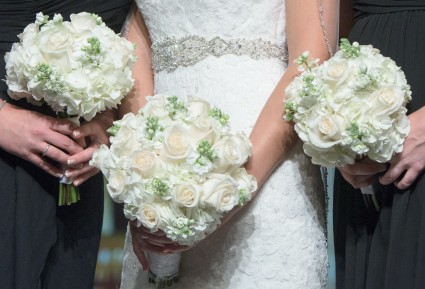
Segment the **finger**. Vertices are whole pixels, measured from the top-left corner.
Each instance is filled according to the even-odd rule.
[[[339,167],[340,170],[348,174],[353,175],[372,175],[377,174],[381,172],[383,172],[388,168],[385,164],[373,162],[374,163],[364,162],[359,162],[352,165],[348,165],[341,167]]]
[[[73,155],[82,151],[83,151],[83,147],[82,147],[75,142],[75,141],[68,137],[60,133],[58,133],[54,131],[49,131],[46,137],[47,140],[53,145],[59,149],[63,151],[67,152],[71,155]]]
[[[161,246],[165,244],[174,244],[176,243],[172,240],[164,236],[157,236],[152,234],[148,235],[143,233],[140,233],[140,237],[144,239],[149,243],[155,244]]]
[[[151,232],[150,229],[147,228],[143,226],[138,226],[137,221],[135,220],[130,222],[130,226],[134,229],[132,230],[136,230],[136,232],[141,231],[145,232],[146,233],[151,235],[151,234],[159,236],[164,236],[166,235],[164,231],[160,230],[154,231],[156,232]]]
[[[40,154],[42,157],[51,159],[61,164],[66,165],[69,157],[69,155],[68,155],[54,146],[54,144],[43,143],[43,147],[44,147],[41,151],[40,149]]]
[[[407,171],[400,181],[396,181],[395,184],[396,187],[402,190],[405,189],[409,188],[414,182],[419,174],[419,171],[416,170],[411,168],[412,169],[407,170]]]
[[[109,138],[107,133],[103,127],[99,125],[94,121],[93,121],[83,125],[79,128],[73,131],[72,136],[75,139],[80,139],[88,137],[90,137],[97,140],[96,142],[98,142],[102,144],[108,144],[109,142]]]
[[[353,186],[354,188],[359,189],[364,188],[368,186],[372,185],[375,180],[375,177],[373,176],[369,176],[369,177],[364,179],[356,184],[356,186]]]
[[[67,161],[68,165],[73,166],[85,163],[90,161],[92,157],[94,152],[99,148],[99,144],[93,144],[93,145],[78,153],[71,156]]]
[[[95,175],[98,174],[99,170],[95,168],[92,168],[92,169],[85,173],[76,177],[73,182],[74,186],[78,186],[80,185]]]
[[[384,185],[387,185],[392,183],[398,180],[405,170],[404,166],[399,163],[399,162],[391,165],[384,175],[379,178],[380,183]]]
[[[168,245],[163,248],[165,249],[163,249],[165,253],[175,253],[187,251],[192,248],[192,246],[174,245]]]
[[[158,246],[147,242],[139,236],[137,234],[133,234],[132,232],[133,239],[138,245],[142,251],[146,252],[147,251],[153,252],[155,253],[164,254],[164,247],[162,246]]]
[[[345,180],[350,183],[353,187],[357,189],[363,187],[367,186],[372,183],[373,183],[375,176],[376,175],[354,175],[348,174],[342,171],[341,172],[341,173]]]
[[[62,177],[62,173],[60,169],[56,167],[52,164],[42,157],[36,154],[31,154],[28,158],[28,160],[32,163],[36,165],[51,175],[58,178]]]
[[[146,271],[150,268],[149,267],[148,261],[143,251],[140,247],[135,237],[132,235],[133,250],[135,254],[143,268],[144,271]]]
[[[54,119],[51,122],[50,128],[55,131],[59,133],[67,135],[71,135],[74,130],[78,128],[78,125],[75,123],[69,120],[63,119]]]

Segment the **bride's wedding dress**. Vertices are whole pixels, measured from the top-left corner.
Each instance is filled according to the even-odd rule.
[[[283,0],[214,0],[139,0],[137,3],[147,25],[153,45],[153,57],[155,77],[155,92],[179,95],[191,95],[203,97],[229,114],[232,126],[249,134],[262,108],[284,71],[287,64],[285,45],[285,9]],[[327,259],[325,229],[325,197],[318,167],[312,166],[298,145],[284,162],[275,171],[251,203],[199,245],[182,255],[179,282],[172,288],[191,289],[261,288],[268,289],[319,289],[326,287],[327,271]],[[127,235],[124,259],[121,289],[155,288],[152,284],[148,284],[147,273],[143,271],[131,247],[131,239]]]

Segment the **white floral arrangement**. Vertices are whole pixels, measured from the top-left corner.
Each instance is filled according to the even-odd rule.
[[[36,104],[47,103],[55,112],[63,112],[70,116],[78,116],[88,120],[92,119],[98,112],[117,106],[121,100],[133,88],[132,67],[136,59],[134,54],[135,48],[132,43],[116,34],[109,28],[105,24],[99,16],[85,12],[71,14],[69,22],[64,20],[60,14],[55,14],[52,20],[41,13],[37,13],[35,23],[29,24],[19,36],[20,42],[14,43],[10,52],[5,54],[6,68],[6,81],[10,96],[15,99],[25,98],[30,102]]]
[[[227,115],[200,98],[190,97],[186,98],[158,94],[148,97],[146,106],[137,114],[128,113],[120,120],[115,122],[111,130],[110,147],[103,145],[94,154],[90,164],[99,168],[108,180],[107,189],[113,200],[124,204],[124,213],[128,219],[136,221],[153,232],[160,230],[164,231],[167,237],[182,245],[191,245],[202,239],[216,228],[223,214],[248,201],[257,187],[255,178],[242,167],[251,154],[251,144],[246,135],[240,132],[236,133],[231,132]]]
[[[404,73],[393,60],[380,54],[379,50],[374,48],[370,45],[360,45],[355,42],[351,45],[347,39],[341,39],[340,50],[332,57],[318,66],[318,59],[308,60],[308,51],[296,60],[302,73],[294,79],[286,89],[285,112],[284,119],[295,122],[295,129],[303,143],[304,152],[311,157],[314,164],[330,167],[351,164],[357,159],[366,156],[380,163],[388,162],[394,154],[402,151],[404,140],[410,130],[410,126],[407,116],[406,104],[411,100],[411,92]]]

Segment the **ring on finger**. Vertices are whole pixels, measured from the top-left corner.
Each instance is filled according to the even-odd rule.
[[[46,156],[50,148],[51,144],[49,143],[47,143],[47,145],[45,149],[44,150],[41,155],[42,157]]]

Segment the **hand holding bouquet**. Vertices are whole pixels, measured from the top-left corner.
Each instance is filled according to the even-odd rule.
[[[104,145],[94,154],[91,164],[99,168],[108,180],[107,190],[115,201],[124,203],[124,213],[128,219],[134,220],[154,232],[158,230],[164,231],[167,237],[182,245],[191,245],[203,239],[217,227],[223,214],[248,201],[256,188],[255,178],[247,173],[243,166],[251,153],[251,145],[246,135],[242,133],[231,133],[228,121],[229,117],[219,109],[211,107],[209,103],[201,99],[192,97],[187,99],[174,96],[156,95],[148,98],[146,106],[136,115],[130,113],[124,116],[122,120],[116,121],[110,131],[112,135],[110,148]],[[165,263],[174,264],[173,258],[178,260],[179,255],[164,255],[165,261],[150,260],[151,279],[159,286],[172,283],[178,272],[178,266],[165,271],[155,268],[154,264],[161,268],[167,268]]]
[[[132,67],[136,59],[134,52],[134,45],[125,39],[120,37],[104,24],[101,18],[93,14],[83,12],[69,16],[72,21],[63,21],[61,14],[55,14],[52,20],[41,13],[37,14],[35,23],[29,24],[19,36],[20,42],[14,43],[10,52],[5,54],[6,68],[6,81],[10,96],[14,99],[26,98],[28,102],[39,105],[46,102],[60,117],[73,118],[77,120],[81,117],[87,120],[92,119],[97,113],[110,108],[116,107],[133,86]],[[78,194],[73,186],[60,185],[59,205],[77,202]],[[61,182],[66,184],[71,183],[64,177]]]
[[[388,162],[394,154],[402,151],[404,140],[409,131],[410,127],[406,112],[406,105],[411,98],[411,92],[403,72],[391,58],[382,56],[378,50],[369,45],[350,44],[347,39],[342,39],[339,51],[331,58],[318,67],[317,60],[308,61],[308,53],[305,53],[296,60],[303,72],[286,88],[285,115],[286,120],[295,122],[295,129],[303,143],[304,152],[311,157],[314,164],[325,166],[342,166],[353,163],[358,159],[366,156],[375,161],[382,163]]]

